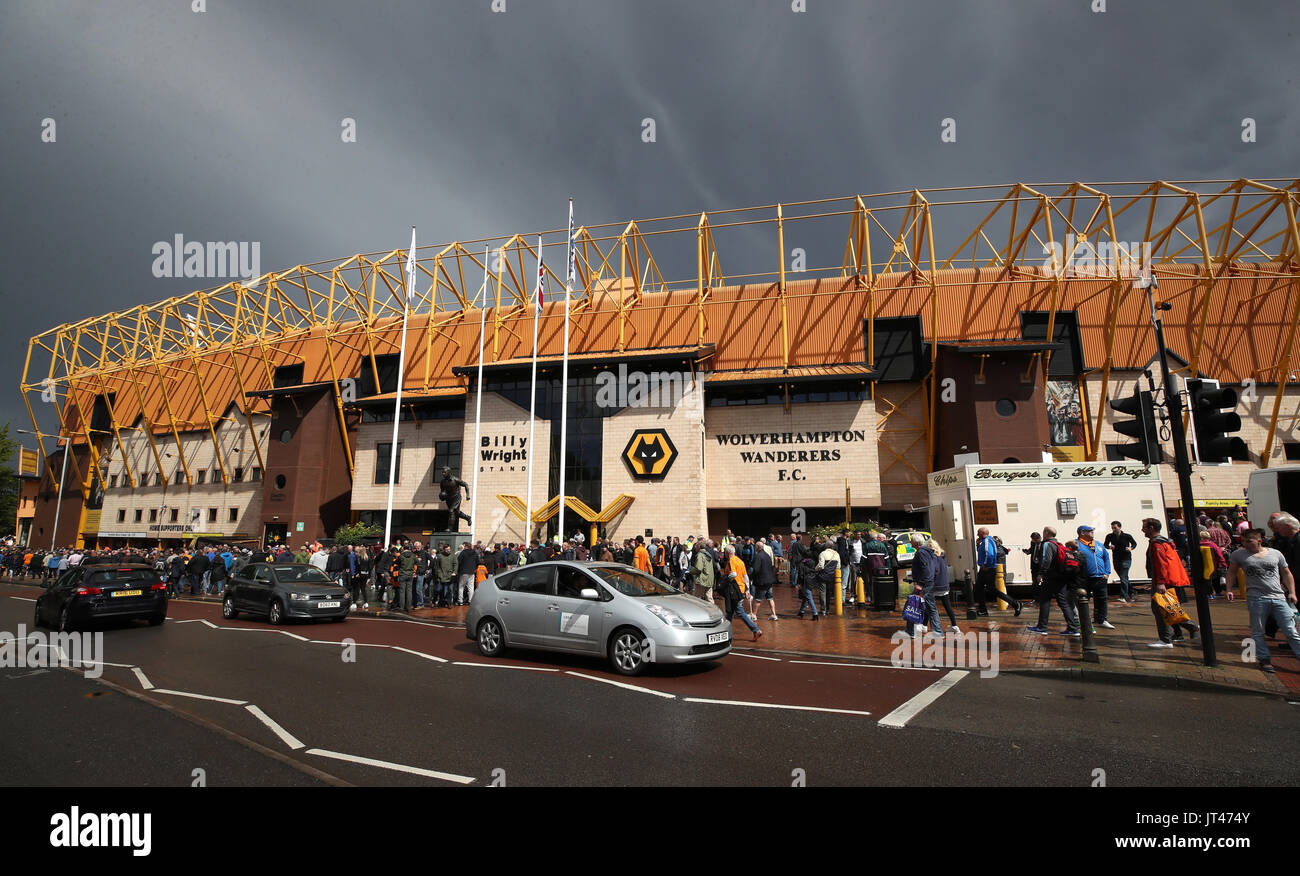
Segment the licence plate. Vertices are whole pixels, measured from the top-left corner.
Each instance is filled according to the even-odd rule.
[[[728,631],[708,634],[708,644],[717,644],[729,641],[730,635]]]
[[[123,597],[138,596],[142,595],[142,590],[126,590],[124,591],[115,591],[111,593],[111,597]]]
[[[317,608],[336,608],[341,607],[341,601],[325,601],[317,604]]]

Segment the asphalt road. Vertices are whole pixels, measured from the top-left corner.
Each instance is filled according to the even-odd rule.
[[[108,629],[103,636],[102,681],[65,669],[0,669],[0,784],[190,785],[198,768],[208,786],[318,784],[471,786],[644,785],[1056,785],[1161,786],[1171,782],[1210,786],[1297,783],[1300,765],[1276,754],[1300,743],[1300,707],[1259,695],[1200,693],[1006,675],[993,678],[788,655],[735,653],[722,661],[684,669],[652,667],[645,677],[623,680],[595,659],[520,652],[486,661],[460,628],[384,619],[352,618],[342,624],[298,624],[274,629],[261,620],[223,621],[216,605],[172,601],[167,624]],[[0,631],[30,626],[33,589],[0,586]],[[896,727],[905,718],[898,710],[939,683],[943,692]]]

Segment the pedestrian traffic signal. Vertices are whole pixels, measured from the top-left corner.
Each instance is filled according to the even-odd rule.
[[[1194,431],[1194,442],[1199,463],[1226,463],[1232,460],[1249,460],[1249,450],[1242,439],[1231,434],[1240,430],[1242,425],[1239,415],[1234,411],[1238,398],[1235,389],[1220,386],[1218,380],[1200,379],[1190,379],[1186,382]]]
[[[1111,408],[1117,412],[1130,415],[1135,419],[1115,421],[1114,428],[1117,433],[1137,439],[1137,443],[1121,445],[1117,450],[1122,457],[1139,460],[1148,464],[1158,464],[1164,461],[1164,453],[1161,446],[1156,422],[1153,397],[1151,391],[1140,391],[1129,397],[1119,398],[1110,401]]]

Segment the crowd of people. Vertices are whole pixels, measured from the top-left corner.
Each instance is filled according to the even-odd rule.
[[[382,607],[397,611],[467,605],[478,585],[490,575],[520,565],[560,558],[622,563],[635,567],[680,590],[711,602],[721,598],[729,622],[738,616],[757,640],[764,634],[755,621],[766,602],[767,619],[778,621],[774,591],[783,572],[799,603],[796,617],[818,620],[829,611],[837,583],[843,605],[856,602],[856,581],[896,583],[899,567],[892,534],[882,526],[863,531],[841,530],[838,535],[741,537],[728,530],[718,541],[705,536],[600,539],[588,547],[581,534],[566,542],[425,544],[401,539],[387,548],[362,544],[303,544],[296,552],[284,545],[253,549],[214,544],[195,548],[98,550],[11,548],[0,560],[10,578],[51,580],[82,563],[143,563],[152,566],[167,584],[169,595],[221,595],[227,580],[249,562],[309,563],[351,592],[354,608]],[[1269,533],[1251,528],[1243,508],[1213,519],[1203,514],[1197,521],[1203,574],[1216,598],[1232,599],[1239,585],[1248,603],[1252,634],[1261,668],[1273,671],[1266,639],[1281,631],[1295,654],[1300,654],[1295,622],[1296,591],[1292,570],[1300,560],[1300,524],[1293,515],[1277,511],[1268,520]],[[1048,635],[1053,602],[1058,606],[1065,621],[1064,637],[1080,637],[1079,599],[1091,600],[1093,629],[1115,629],[1109,618],[1111,572],[1119,578],[1119,603],[1132,605],[1138,600],[1128,574],[1139,542],[1115,520],[1102,541],[1088,524],[1077,526],[1074,539],[1062,540],[1053,526],[1032,534],[1028,548],[1037,617],[1027,632]],[[1166,536],[1161,520],[1149,517],[1141,522],[1158,640],[1150,647],[1170,648],[1185,635],[1193,641],[1200,630],[1185,614],[1169,623],[1168,604],[1186,597],[1191,583],[1187,528],[1182,518],[1171,518]],[[911,581],[924,607],[922,621],[906,623],[909,637],[920,627],[934,636],[945,634],[938,608],[944,608],[951,633],[961,633],[952,604],[950,573],[942,545],[923,533],[912,533]],[[997,588],[997,568],[1005,563],[1008,549],[984,527],[976,531],[976,575],[968,599],[981,617],[1002,600],[1017,618],[1026,606]]]

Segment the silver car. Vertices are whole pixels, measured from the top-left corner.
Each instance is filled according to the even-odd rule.
[[[466,620],[466,636],[477,641],[480,653],[487,657],[499,656],[507,647],[533,648],[607,657],[617,673],[637,676],[648,663],[688,663],[720,659],[732,650],[731,626],[716,606],[686,594],[633,567],[612,563],[547,561],[500,573],[482,582],[472,598]]]

